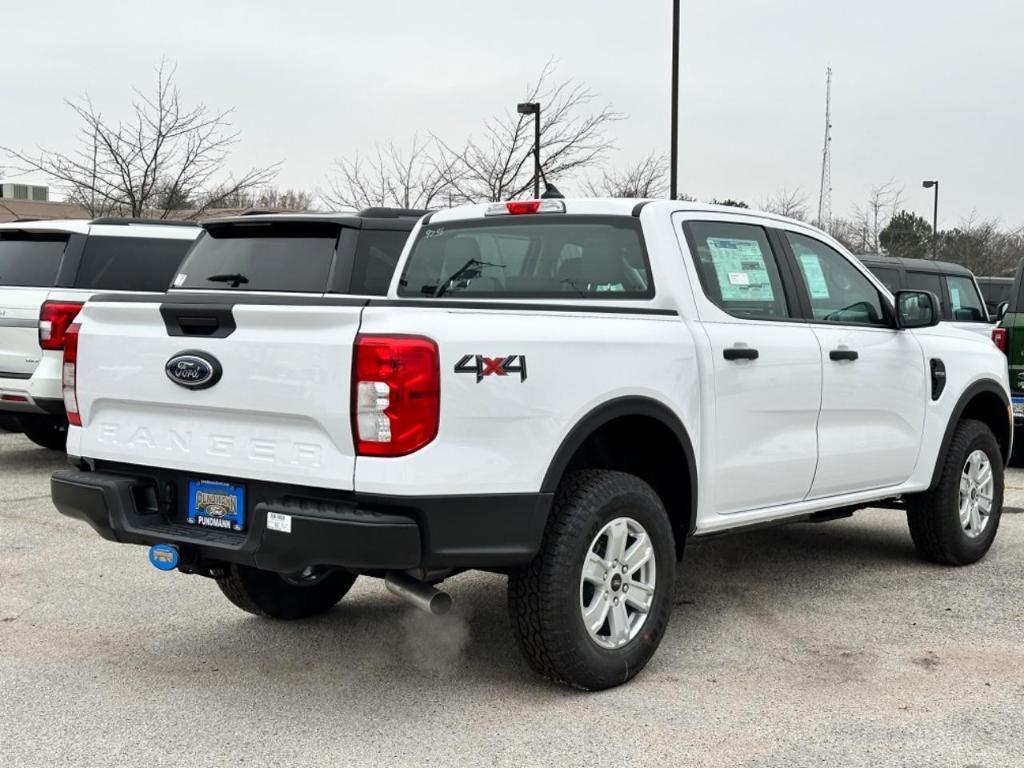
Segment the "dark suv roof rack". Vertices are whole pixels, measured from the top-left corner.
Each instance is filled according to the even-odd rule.
[[[107,216],[94,219],[88,223],[95,225],[151,225],[172,226],[195,227],[199,226],[194,222],[172,219],[155,219]]]
[[[358,211],[356,215],[367,218],[418,218],[429,212],[427,209],[415,209],[384,207],[369,207]]]

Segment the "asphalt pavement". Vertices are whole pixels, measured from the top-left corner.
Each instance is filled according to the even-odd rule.
[[[827,524],[801,524],[709,540],[690,547],[675,586],[676,611],[659,651],[646,671],[625,687],[586,695],[550,685],[532,674],[514,646],[506,613],[503,577],[468,573],[446,583],[455,600],[455,614],[438,620],[409,608],[373,580],[362,579],[340,605],[323,618],[287,624],[256,619],[232,607],[210,580],[152,569],[142,548],[104,542],[85,525],[59,516],[49,504],[48,476],[65,461],[16,435],[0,434],[0,766],[449,766],[845,766],[1019,766],[1024,764],[1024,471],[1010,471],[1006,513],[992,552],[978,565],[954,570],[917,561],[902,513],[873,509]]]

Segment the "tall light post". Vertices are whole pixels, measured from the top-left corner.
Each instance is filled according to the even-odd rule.
[[[937,225],[938,198],[939,190],[939,180],[925,180],[921,182],[923,188],[934,188],[933,226],[933,237],[937,237],[938,232]]]
[[[522,115],[528,115],[533,114],[535,118],[534,159],[534,199],[540,199],[540,193],[541,166],[540,161],[540,132],[541,106],[539,102],[526,102],[517,104],[517,112]]]
[[[678,194],[678,121],[679,81],[680,13],[680,0],[673,0],[672,43],[671,109],[670,173],[670,199],[675,200]]]

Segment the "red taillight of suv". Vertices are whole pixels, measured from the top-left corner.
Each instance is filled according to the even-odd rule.
[[[67,330],[77,316],[83,305],[81,302],[71,302],[45,301],[41,308],[38,327],[39,343],[42,350],[59,350],[64,348]]]
[[[64,350],[62,373],[62,390],[65,407],[69,424],[76,426],[82,426],[77,399],[77,364],[79,323],[73,323],[63,332]]]
[[[997,327],[992,329],[992,339],[996,346],[1005,354],[1007,353],[1008,341],[1008,333],[1006,329]]]
[[[432,339],[416,336],[359,335],[355,341],[352,386],[352,411],[353,435],[358,455],[392,457],[406,455],[421,448],[433,440],[438,431],[440,407],[440,380],[438,347]]]

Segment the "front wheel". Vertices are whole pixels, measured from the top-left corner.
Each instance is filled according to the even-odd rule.
[[[1003,457],[995,437],[986,424],[976,420],[965,419],[958,424],[943,461],[939,481],[934,489],[908,498],[907,518],[912,539],[919,554],[924,559],[950,565],[966,565],[978,561],[987,553],[995,538],[1002,512],[1004,481]]]
[[[24,415],[18,417],[19,426],[29,440],[41,447],[57,451],[66,451],[68,424],[66,419],[62,417],[35,415]]]
[[[223,576],[217,578],[217,584],[224,595],[238,608],[258,616],[283,620],[301,619],[325,613],[340,601],[353,585],[357,577],[344,571],[309,568],[301,573],[287,576],[242,565],[230,564]]]
[[[646,482],[622,472],[589,470],[571,473],[563,480],[556,495],[540,552],[528,565],[510,574],[508,589],[509,612],[518,643],[532,667],[547,678],[587,690],[606,689],[626,682],[646,666],[663,637],[671,612],[676,560],[672,527],[659,497]]]

